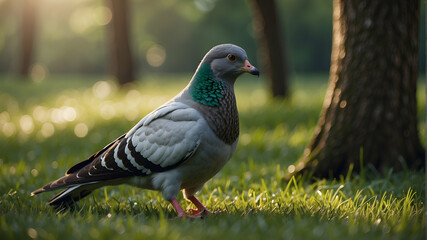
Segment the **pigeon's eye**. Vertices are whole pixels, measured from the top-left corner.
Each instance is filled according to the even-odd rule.
[[[236,60],[236,56],[232,54],[228,54],[227,57],[229,61],[234,62]]]

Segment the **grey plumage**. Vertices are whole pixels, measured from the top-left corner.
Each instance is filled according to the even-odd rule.
[[[64,176],[34,191],[31,195],[63,188],[67,188],[55,196],[48,204],[56,206],[71,205],[98,187],[125,183],[143,188],[161,191],[165,199],[171,202],[180,217],[187,216],[177,202],[176,197],[180,190],[184,190],[184,196],[195,204],[200,211],[208,211],[194,196],[204,183],[216,174],[226,163],[230,159],[236,148],[239,134],[239,120],[234,91],[234,83],[237,77],[246,71],[257,76],[259,71],[249,63],[245,51],[241,48],[231,44],[223,44],[212,48],[205,56],[187,87],[183,90],[177,96],[146,116],[126,134],[120,137],[92,156],[70,168]]]

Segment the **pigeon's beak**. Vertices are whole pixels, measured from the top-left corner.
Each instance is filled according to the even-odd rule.
[[[252,65],[251,64],[248,60],[245,60],[244,64],[245,65],[239,68],[242,70],[242,71],[250,73],[250,74],[259,76],[259,72],[257,68],[256,68]]]

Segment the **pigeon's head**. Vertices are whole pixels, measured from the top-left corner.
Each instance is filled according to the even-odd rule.
[[[208,64],[212,72],[213,77],[217,79],[229,82],[233,84],[237,77],[242,74],[246,72],[255,75],[259,76],[259,72],[248,60],[246,52],[241,47],[231,44],[222,44],[214,47],[206,54],[201,64]]]
[[[228,89],[233,91],[233,86],[235,81],[238,76],[246,72],[255,75],[259,75],[259,71],[249,63],[246,52],[241,48],[235,45],[229,44],[223,44],[214,47],[206,54],[189,84],[189,92],[193,100],[208,106],[219,106],[220,102],[224,97],[224,90]]]

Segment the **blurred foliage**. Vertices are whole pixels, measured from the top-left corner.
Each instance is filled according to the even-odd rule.
[[[136,69],[141,73],[158,72],[192,72],[203,55],[214,45],[227,42],[238,44],[246,49],[251,60],[255,65],[259,65],[256,60],[256,47],[252,32],[252,22],[248,2],[244,0],[231,1],[221,0],[160,0],[156,1],[142,0],[130,0],[133,55]],[[104,0],[77,0],[73,1],[39,0],[35,57],[35,72],[42,75],[50,73],[106,73],[109,65],[108,38],[106,29],[112,13],[106,6]],[[286,47],[292,71],[297,72],[329,72],[332,32],[332,1],[308,0],[280,0],[278,4],[278,12],[281,19]],[[10,73],[16,70],[19,54],[21,12],[20,7],[24,0],[0,0],[0,73]],[[424,37],[420,37],[420,69],[425,72]],[[421,10],[420,36],[424,36],[424,11]]]

